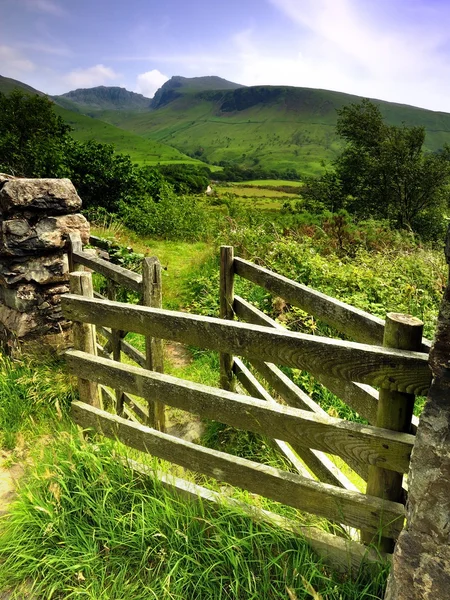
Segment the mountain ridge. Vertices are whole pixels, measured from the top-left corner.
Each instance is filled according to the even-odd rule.
[[[361,97],[334,91],[290,86],[244,86],[213,76],[194,78],[174,76],[158,90],[147,108],[118,108],[118,102],[108,109],[90,108],[92,135],[98,135],[99,128],[113,125],[120,130],[108,132],[109,142],[117,141],[119,151],[126,152],[127,141],[125,132],[143,140],[163,144],[195,159],[219,166],[236,163],[244,167],[260,166],[264,168],[281,170],[294,169],[305,175],[323,172],[326,163],[333,160],[342,150],[342,141],[336,135],[337,110],[350,103],[360,102]],[[380,109],[388,124],[424,126],[426,133],[425,151],[436,152],[446,143],[450,145],[450,114],[382,100],[373,99]],[[71,119],[75,113],[81,119],[86,108],[78,104],[72,108]],[[108,96],[121,89],[98,86],[94,91],[100,89]],[[133,93],[122,89],[127,98],[134,98]],[[99,141],[105,141],[106,132],[102,132]],[[66,102],[71,103],[70,98],[65,98]]]
[[[92,88],[79,88],[60,95],[51,96],[57,104],[70,109],[74,104],[80,109],[84,109],[90,111],[94,110],[123,109],[148,109],[151,103],[151,99],[137,93],[126,90],[126,88],[115,86],[97,86]]]

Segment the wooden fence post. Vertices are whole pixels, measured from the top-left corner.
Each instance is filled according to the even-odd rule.
[[[68,250],[68,254],[69,272],[84,271],[84,267],[78,263],[75,263],[73,259],[73,251],[82,251],[82,243],[80,234],[77,230],[76,232],[70,232],[68,235],[69,245]]]
[[[234,320],[234,311],[233,307],[234,299],[234,248],[231,246],[220,246],[220,318]],[[233,371],[233,356],[229,354],[220,353],[220,386],[224,389],[230,391],[235,391],[235,381]]]
[[[161,265],[156,257],[152,257],[143,259],[142,274],[143,305],[155,308],[162,308],[162,292]],[[163,348],[162,340],[151,337],[146,337],[145,343],[146,349],[146,368],[160,373],[164,373]],[[156,400],[148,402],[149,426],[164,432],[165,430],[165,407],[163,403]]]
[[[92,355],[97,355],[96,340],[96,330],[95,325],[73,321],[73,332],[74,348]],[[88,272],[81,271],[69,274],[70,290],[72,294],[77,294],[89,298],[93,298],[92,274]],[[78,385],[80,400],[95,407],[100,407],[100,404],[97,384],[91,381],[80,378],[78,378]]]
[[[113,356],[113,360],[119,362],[121,361],[121,342],[123,335],[121,330],[115,329],[111,329],[111,351]],[[124,397],[123,392],[119,389],[115,389],[116,401],[116,412],[118,416],[123,416]],[[111,280],[108,279],[107,284],[107,296],[109,300],[116,300],[117,290],[117,284]]]
[[[381,389],[379,395],[376,425],[381,428],[410,433],[411,423],[413,412],[415,396],[411,394]],[[423,322],[413,316],[396,313],[388,313],[386,317],[383,342],[384,347],[395,348],[405,350],[420,351],[422,344]],[[369,466],[369,473],[366,494],[397,502],[406,502],[403,497],[402,482],[403,478],[402,474],[373,466]],[[381,552],[393,552],[395,541],[390,538],[374,538],[372,534],[362,531],[361,538],[365,544],[374,543]]]

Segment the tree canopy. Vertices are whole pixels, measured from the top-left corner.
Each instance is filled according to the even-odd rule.
[[[26,94],[19,90],[14,90],[11,94],[7,95],[0,93],[0,170],[17,176],[40,177],[57,177],[66,175],[65,154],[71,128],[53,111],[53,103],[45,96],[32,95]]]
[[[378,106],[365,98],[359,103],[348,105],[339,110],[336,131],[347,143],[343,151],[333,164],[335,170],[318,179],[309,181],[304,195],[307,201],[317,203],[330,210],[345,209],[360,218],[388,219],[394,226],[422,232],[427,223],[435,222],[438,215],[442,221],[443,212],[448,204],[450,173],[450,149],[446,145],[440,153],[424,153],[425,131],[423,127],[387,125],[384,121]]]

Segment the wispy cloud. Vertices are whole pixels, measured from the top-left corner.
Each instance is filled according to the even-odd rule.
[[[20,77],[21,75],[35,70],[36,66],[33,62],[24,56],[21,52],[14,48],[6,45],[0,45],[0,54],[1,74],[4,76],[14,78]]]
[[[80,68],[72,71],[63,77],[63,79],[69,86],[78,88],[100,86],[115,80],[121,77],[121,75],[115,72],[113,69],[102,64],[100,64],[84,69]]]
[[[56,0],[26,0],[26,4],[32,9],[38,12],[44,13],[60,17],[66,15],[67,13],[66,9]]]
[[[240,72],[236,79],[250,85],[265,83],[318,87],[400,102],[417,104],[450,111],[450,65],[441,48],[450,41],[447,25],[450,19],[450,5],[440,4],[441,12],[423,3],[381,0],[372,3],[354,0],[269,0],[297,31],[297,38],[290,38],[290,52],[267,47],[264,39],[259,39],[257,30],[245,30],[234,36],[234,44],[241,57]]]
[[[62,57],[72,57],[76,54],[71,50],[63,45],[55,43],[31,42],[17,44],[19,48],[35,53],[39,53]]]

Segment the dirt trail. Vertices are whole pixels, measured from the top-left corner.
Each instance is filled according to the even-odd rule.
[[[166,429],[167,433],[192,442],[198,441],[204,430],[204,425],[199,417],[185,411],[171,407],[167,407],[166,414]],[[183,344],[176,342],[169,342],[165,344],[165,354],[166,358],[174,368],[182,368],[187,366],[193,361],[192,357],[187,348]]]
[[[10,453],[0,450],[0,517],[7,513],[9,507],[15,496],[17,483],[22,475],[24,470],[23,466],[19,463],[14,464],[8,468],[8,463],[11,457]]]

